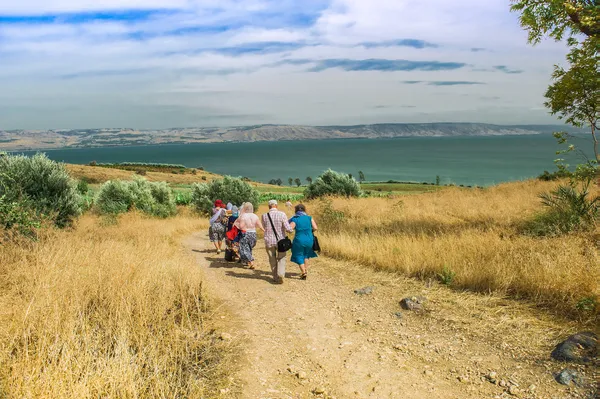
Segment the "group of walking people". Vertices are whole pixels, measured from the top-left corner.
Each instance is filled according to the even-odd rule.
[[[268,201],[269,211],[260,217],[254,213],[254,206],[248,202],[242,204],[239,208],[230,203],[225,205],[220,199],[214,202],[212,219],[210,219],[209,236],[218,254],[225,250],[225,260],[234,261],[239,258],[239,262],[251,269],[255,269],[255,259],[252,253],[258,241],[257,230],[263,231],[266,251],[269,259],[274,282],[282,285],[285,279],[287,252],[289,240],[286,234],[295,232],[294,240],[291,244],[291,261],[299,265],[301,273],[300,279],[306,280],[308,271],[309,259],[317,257],[316,251],[320,249],[314,233],[318,228],[314,219],[307,214],[305,205],[301,204],[295,205],[295,214],[289,220],[285,212],[279,210],[277,200]],[[291,208],[292,204],[288,201],[285,205]]]

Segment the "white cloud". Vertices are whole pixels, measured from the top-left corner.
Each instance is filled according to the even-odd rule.
[[[182,125],[215,123],[207,113],[217,100],[223,115],[231,115],[231,123],[347,123],[399,121],[469,120],[502,123],[553,122],[540,107],[553,64],[562,61],[565,50],[561,44],[547,43],[531,49],[526,43],[526,38],[505,0],[428,0],[334,0],[327,5],[324,0],[70,0],[0,2],[0,108],[13,110],[1,116],[3,127],[81,127],[87,115],[90,125],[115,125],[110,112],[132,109],[129,125],[141,127]],[[318,73],[306,71],[314,64],[281,64],[284,59],[308,60],[345,59],[381,59],[465,63],[465,68],[444,71],[348,72],[335,67]],[[407,46],[364,47],[359,43],[403,39],[423,40],[440,45],[420,49]],[[403,85],[406,80],[441,81],[479,81],[484,85],[456,86]],[[37,15],[56,14],[55,21],[12,17],[8,24],[8,15]],[[178,10],[172,11],[127,16],[122,10],[151,10],[165,8]],[[288,46],[260,49],[260,43],[303,43],[307,46]],[[92,12],[110,13],[117,9],[116,19],[94,19]],[[497,65],[524,72],[519,74],[492,72]],[[89,13],[72,21],[62,13]],[[119,115],[119,121],[127,119],[127,112]],[[474,47],[486,49],[478,52],[470,51]],[[53,112],[42,112],[46,104]],[[218,123],[228,124],[225,116]],[[168,112],[156,111],[168,107]]]

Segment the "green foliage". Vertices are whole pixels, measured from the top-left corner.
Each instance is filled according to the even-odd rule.
[[[361,183],[365,181],[366,180],[365,175],[363,172],[364,171],[359,171],[359,180]]]
[[[597,37],[600,33],[600,19],[597,2],[593,0],[511,0],[511,10],[521,14],[520,19],[521,25],[529,32],[529,41],[534,44],[539,43],[543,37],[547,35],[558,41],[562,40],[565,34],[572,37],[581,34],[590,37]]]
[[[88,193],[89,189],[89,185],[86,179],[82,179],[78,181],[77,186],[77,191],[82,195],[84,195]]]
[[[526,232],[531,235],[538,236],[556,236],[578,231],[588,231],[594,229],[600,212],[600,197],[590,198],[589,188],[592,180],[589,180],[580,185],[573,183],[566,185],[561,185],[555,190],[549,193],[545,193],[540,196],[542,202],[548,209],[544,212],[536,216],[526,227]]]
[[[453,285],[452,284],[456,275],[456,273],[446,265],[443,268],[441,273],[438,273],[438,277],[441,283],[447,286]]]
[[[141,177],[132,181],[122,181],[118,180],[106,182],[101,186],[96,198],[95,203],[96,209],[102,214],[109,214],[116,215],[127,212],[135,208],[143,212],[151,215],[165,218],[176,214],[176,206],[174,197],[172,191],[165,182],[149,182]]]
[[[267,202],[272,199],[276,199],[280,204],[289,200],[292,202],[298,202],[304,199],[304,194],[292,194],[278,193],[264,192],[260,194],[259,202],[262,203]]]
[[[359,185],[354,179],[347,175],[333,171],[331,169],[325,172],[306,188],[304,194],[306,198],[311,199],[327,196],[335,196],[360,197],[362,193]]]
[[[436,181],[435,185],[438,186],[440,185],[440,177],[438,174],[436,177]]]
[[[68,174],[63,164],[58,163],[47,158],[45,154],[37,154],[31,157],[6,154],[0,157],[0,196],[4,197],[5,204],[17,204],[18,209],[26,203],[29,211],[36,213],[41,218],[51,220],[57,227],[67,227],[81,212],[81,197],[77,189],[77,184]]]
[[[260,193],[247,182],[239,178],[226,176],[222,179],[215,180],[209,183],[205,183],[195,184],[192,189],[192,204],[198,212],[205,214],[210,215],[214,201],[220,199],[225,203],[231,202],[233,204],[240,205],[244,202],[251,202],[255,208],[259,205]]]
[[[151,214],[159,217],[166,218],[175,215],[177,212],[176,203],[171,189],[166,182],[153,182],[149,183],[152,197],[154,199],[154,203],[151,209]]]
[[[101,186],[98,192],[95,202],[96,207],[101,214],[118,214],[127,212],[133,207],[134,199],[132,194],[129,189],[129,184],[127,181],[115,180],[113,181],[108,181]]]
[[[131,162],[123,162],[121,163],[98,163],[97,166],[108,167],[128,166],[139,167],[159,168],[163,168],[185,170],[187,166],[179,164],[153,163]]]
[[[293,184],[293,179],[294,178],[290,177],[288,179],[288,183],[291,187]]]
[[[565,169],[560,169],[554,172],[545,171],[540,175],[538,177],[539,180],[544,181],[553,181],[558,180],[564,178],[569,178],[573,176],[573,174],[567,170]]]
[[[192,192],[190,191],[176,191],[175,193],[174,191],[175,201],[176,205],[182,206],[186,206],[191,204],[192,200]]]
[[[302,183],[300,178],[295,178],[294,181],[298,188],[299,187],[300,187]]]
[[[586,297],[579,300],[575,306],[578,311],[582,313],[591,313],[595,311],[596,309],[600,307],[600,302],[598,301],[598,297],[594,296],[590,297]]]
[[[8,200],[7,195],[5,194],[0,197],[0,230],[4,230],[6,232],[15,232],[30,237],[35,237],[35,230],[41,226],[41,220],[39,215],[34,211],[32,206],[27,201],[22,199],[18,200]]]

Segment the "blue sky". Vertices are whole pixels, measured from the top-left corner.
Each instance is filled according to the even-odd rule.
[[[507,0],[51,0],[0,1],[0,129],[24,128],[29,129],[106,127],[158,128],[188,126],[216,126],[268,123],[305,124],[356,124],[360,123],[462,121],[512,124],[531,123],[557,123],[543,107],[543,96],[554,64],[563,62],[565,49],[561,43],[546,42],[533,48],[526,44],[526,35],[519,26],[516,15],[510,13]]]

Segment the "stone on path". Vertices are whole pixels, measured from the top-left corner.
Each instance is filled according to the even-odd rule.
[[[556,360],[563,361],[581,363],[589,363],[598,357],[600,350],[600,342],[598,336],[592,332],[582,332],[569,337],[564,341],[558,344],[551,353],[551,357]]]
[[[374,289],[374,287],[369,286],[367,287],[362,288],[358,289],[355,289],[354,292],[355,294],[363,296],[364,295],[369,295],[373,293]]]
[[[577,386],[583,385],[583,377],[575,370],[567,368],[561,371],[555,375],[555,380],[560,384],[569,386],[572,382]]]
[[[423,306],[426,301],[426,298],[422,297],[418,297],[412,296],[414,297],[409,297],[405,298],[400,301],[400,305],[403,309],[411,311],[417,311],[415,312],[421,311],[423,310]]]

